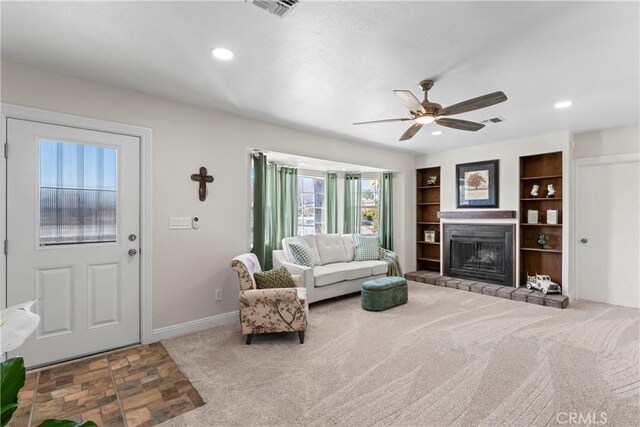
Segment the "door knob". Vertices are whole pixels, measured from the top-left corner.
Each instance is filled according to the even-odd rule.
[[[586,238],[582,238],[580,241],[581,243],[586,244],[588,243],[588,239]]]
[[[135,256],[137,254],[137,250],[135,249],[130,249],[128,252],[129,255],[131,256]]]

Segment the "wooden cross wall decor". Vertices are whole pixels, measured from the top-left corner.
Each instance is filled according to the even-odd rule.
[[[190,179],[199,183],[199,201],[205,201],[208,193],[208,190],[206,186],[207,183],[211,183],[214,181],[214,177],[207,174],[208,172],[206,167],[200,167],[198,174],[192,174]]]

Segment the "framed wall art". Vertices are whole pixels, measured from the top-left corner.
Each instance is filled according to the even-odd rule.
[[[493,160],[461,164],[456,165],[457,195],[457,208],[499,208],[499,160]]]

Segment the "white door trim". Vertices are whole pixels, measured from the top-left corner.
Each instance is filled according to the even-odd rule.
[[[581,168],[598,165],[635,162],[640,162],[640,153],[629,153],[625,154],[611,155],[575,159],[573,162],[573,178],[571,191],[573,195],[573,206],[572,225],[575,223],[571,239],[571,250],[573,254],[573,260],[572,273],[574,285],[570,297],[572,299],[577,299],[580,295],[579,289],[580,285],[578,278],[578,267],[580,263],[577,247],[578,232],[577,227],[578,222],[577,219],[578,213],[577,209],[579,205],[578,178],[578,170]]]
[[[60,113],[3,103],[0,106],[2,149],[2,162],[0,162],[0,199],[3,205],[6,200],[6,172],[7,160],[4,156],[4,145],[7,141],[6,126],[8,118],[34,121],[63,126],[127,135],[140,138],[140,144],[140,262],[140,335],[141,343],[145,344],[153,341],[152,328],[152,247],[151,242],[152,220],[151,212],[152,188],[152,129],[148,128]],[[7,287],[6,278],[6,257],[2,254],[0,266],[0,307],[5,308]],[[7,235],[6,224],[6,209],[2,208],[0,212],[0,243],[5,241]]]
[[[618,163],[624,163],[631,162],[640,161],[640,153],[629,153],[627,154],[623,154],[613,155],[594,157],[575,159],[574,162],[577,167],[581,167],[585,166],[605,164]]]

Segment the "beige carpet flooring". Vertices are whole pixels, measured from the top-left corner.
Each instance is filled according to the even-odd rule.
[[[299,345],[296,334],[257,335],[250,346],[245,345],[237,324],[229,325],[162,342],[205,400],[204,406],[166,422],[166,426],[257,425],[302,425],[549,426],[591,425],[640,426],[640,310],[586,302],[574,302],[565,310],[539,306],[424,284],[409,282],[409,303],[383,312],[368,312],[361,309],[359,295],[312,305],[305,344]]]

